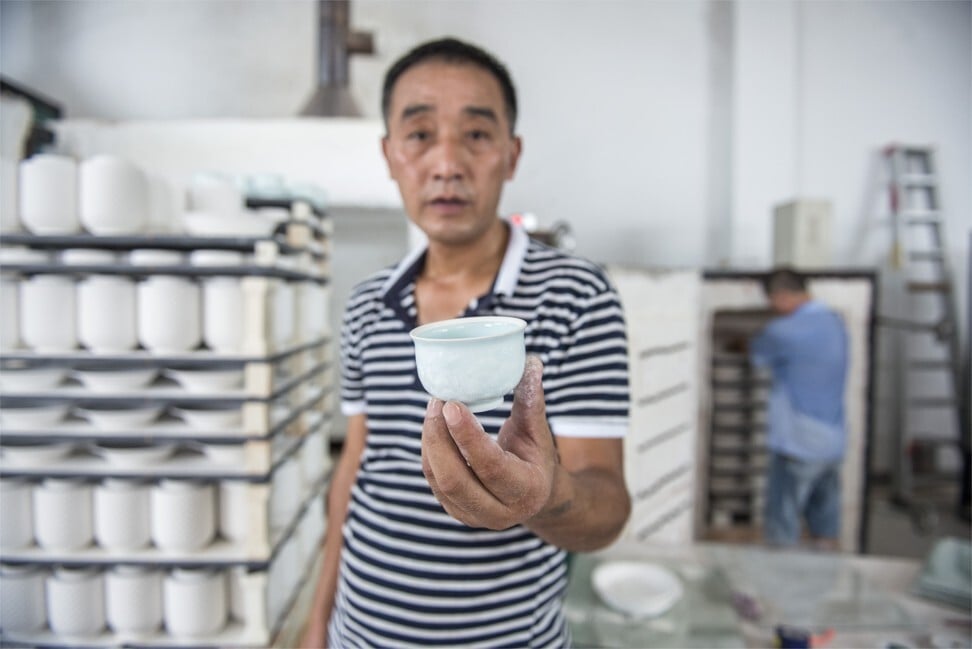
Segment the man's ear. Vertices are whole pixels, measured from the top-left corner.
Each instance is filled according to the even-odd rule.
[[[389,148],[390,144],[388,135],[386,133],[381,139],[381,144],[382,154],[386,162],[390,178],[395,179],[395,175],[393,171],[391,161],[389,155]]]
[[[512,180],[515,174],[522,151],[522,137],[518,136],[512,136],[512,145],[510,154],[510,158],[508,162],[508,171],[506,176],[506,180]]]

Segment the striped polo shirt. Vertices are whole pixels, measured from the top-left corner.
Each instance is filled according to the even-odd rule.
[[[569,645],[569,635],[561,604],[567,581],[565,552],[543,541],[522,525],[499,531],[471,528],[448,516],[432,494],[421,467],[421,430],[429,397],[418,380],[410,331],[416,324],[415,282],[426,252],[419,248],[393,268],[383,270],[357,286],[347,302],[341,336],[341,410],[347,415],[366,414],[368,434],[344,529],[344,540],[336,602],[329,630],[331,645],[342,649],[353,647],[420,646],[556,647]],[[518,317],[528,322],[525,334],[527,353],[539,356],[544,364],[543,383],[549,424],[556,437],[622,437],[627,430],[629,399],[626,337],[620,300],[600,267],[531,240],[521,228],[510,225],[511,233],[505,256],[491,291],[472,302],[463,316],[498,315]],[[502,407],[476,414],[487,432],[495,437],[511,409],[513,395],[507,395]]]

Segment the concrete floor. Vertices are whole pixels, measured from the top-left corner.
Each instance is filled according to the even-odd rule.
[[[959,518],[956,508],[947,501],[934,508],[936,521],[926,529],[921,529],[921,525],[916,525],[909,510],[892,504],[890,489],[879,484],[871,489],[869,520],[869,529],[866,554],[922,559],[926,557],[938,539],[950,536],[968,540],[972,535],[972,527],[968,521]]]

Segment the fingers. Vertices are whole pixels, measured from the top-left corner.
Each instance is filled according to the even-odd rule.
[[[442,409],[448,432],[466,463],[482,485],[494,498],[507,507],[518,509],[529,506],[530,496],[544,480],[530,460],[508,451],[486,434],[478,420],[465,406],[455,402],[447,402]]]
[[[447,512],[455,518],[471,526],[501,528],[505,522],[504,507],[484,486],[469,465],[450,435],[443,412],[443,402],[433,398],[429,405],[423,429],[422,459],[423,471],[436,498]],[[479,433],[491,442],[480,426]]]
[[[549,497],[550,481],[544,472],[544,465],[534,464],[504,450],[484,432],[476,417],[464,406],[453,402],[445,403],[430,403],[423,429],[423,470],[434,494],[446,511],[459,520],[473,526],[503,529],[527,519],[541,509]]]

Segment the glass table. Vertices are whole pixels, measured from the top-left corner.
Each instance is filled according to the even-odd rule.
[[[599,553],[573,555],[565,609],[577,647],[773,647],[778,624],[818,633],[834,629],[829,647],[852,646],[885,647],[894,642],[907,647],[972,647],[968,611],[948,607],[908,594],[922,566],[917,561],[790,550],[728,544],[700,543],[674,547],[619,544]],[[591,573],[599,563],[619,559],[645,561],[670,569],[682,582],[683,596],[671,609],[656,618],[642,619],[628,616],[605,605],[591,587]]]

